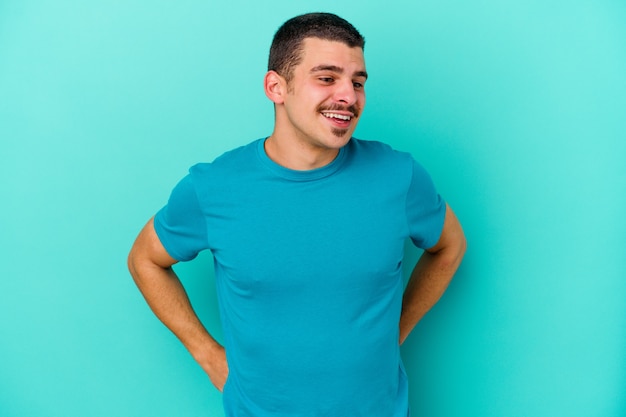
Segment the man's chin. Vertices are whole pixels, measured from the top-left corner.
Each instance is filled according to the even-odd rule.
[[[350,139],[351,135],[351,133],[349,129],[345,129],[333,128],[332,130],[332,134],[336,137],[340,139],[345,139],[346,141]]]

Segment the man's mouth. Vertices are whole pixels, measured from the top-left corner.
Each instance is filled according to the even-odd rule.
[[[335,113],[333,112],[322,112],[322,115],[327,118],[331,119],[335,119],[341,121],[349,121],[351,120],[353,116],[352,115]]]

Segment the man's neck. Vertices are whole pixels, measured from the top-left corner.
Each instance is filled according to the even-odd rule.
[[[275,132],[265,142],[265,151],[268,157],[276,163],[289,169],[302,171],[320,168],[331,163],[337,156],[340,150],[318,147],[308,146],[300,142],[284,138]]]

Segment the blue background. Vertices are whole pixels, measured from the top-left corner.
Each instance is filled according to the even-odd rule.
[[[343,2],[244,1],[34,1],[0,0],[0,260],[0,416],[222,416],[221,397],[181,345],[149,311],[126,270],[126,255],[141,226],[165,203],[171,189],[192,163],[211,160],[224,151],[271,133],[274,112],[261,87],[272,34],[285,19],[304,12],[323,10],[338,13],[355,24],[367,38],[368,104],[356,137],[382,140],[413,154],[428,170],[464,225],[469,242],[467,257],[444,298],[417,327],[402,349],[411,382],[411,405],[416,416],[620,417],[626,415],[626,8],[624,1],[511,0]],[[200,316],[220,339],[210,253],[177,268]],[[409,248],[409,265],[420,254]]]

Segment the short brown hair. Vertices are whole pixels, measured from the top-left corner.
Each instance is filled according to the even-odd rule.
[[[350,47],[357,47],[364,48],[365,40],[355,27],[339,16],[329,13],[310,13],[295,17],[285,22],[278,30],[274,36],[269,55],[268,70],[275,71],[289,82],[293,74],[293,68],[301,62],[303,49],[303,41],[307,38],[316,38],[325,40],[342,42]]]

